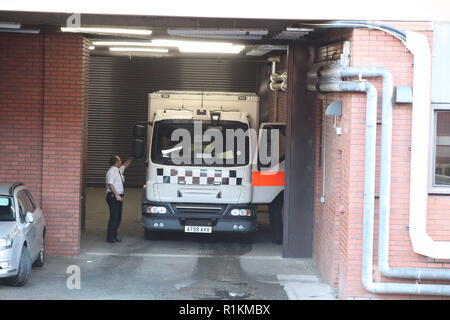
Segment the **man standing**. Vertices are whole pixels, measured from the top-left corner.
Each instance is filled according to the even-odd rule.
[[[123,174],[125,169],[131,164],[132,158],[123,163],[118,155],[113,155],[110,159],[110,167],[106,174],[106,189],[107,193],[106,200],[108,204],[110,213],[107,229],[107,242],[113,243],[122,241],[117,236],[117,232],[121,221],[122,213],[122,208],[124,192],[124,181],[125,179]]]

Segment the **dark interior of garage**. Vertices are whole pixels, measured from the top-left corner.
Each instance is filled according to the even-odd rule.
[[[269,121],[269,100],[273,101],[268,88],[271,64],[265,59],[238,57],[216,57],[212,54],[201,57],[167,57],[119,56],[97,55],[91,53],[89,63],[88,123],[86,185],[86,212],[83,238],[87,241],[103,241],[105,229],[107,224],[108,208],[104,200],[105,174],[109,167],[109,157],[114,153],[127,160],[131,155],[132,129],[135,123],[141,122],[148,117],[148,94],[160,90],[167,90],[233,92],[248,92],[257,93],[261,100],[260,109],[261,121]],[[170,243],[174,246],[190,243],[195,248],[199,242],[223,253],[238,254],[251,251],[253,244],[265,247],[274,254],[281,255],[281,246],[271,244],[271,227],[268,219],[267,206],[259,206],[258,231],[251,240],[245,237],[233,235],[192,236],[176,233],[160,234],[152,243],[161,246]],[[140,222],[140,199],[146,175],[144,161],[140,159],[135,161],[126,173],[127,200],[124,205],[123,219],[120,228],[121,236],[125,238],[143,240],[143,232]],[[285,117],[282,109],[279,113],[280,120]],[[274,117],[276,110],[272,110],[270,116]]]

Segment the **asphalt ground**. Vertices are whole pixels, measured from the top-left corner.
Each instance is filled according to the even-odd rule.
[[[108,212],[103,189],[87,189],[87,204],[86,227],[82,234],[81,254],[77,256],[63,257],[48,256],[44,268],[33,268],[30,279],[24,287],[14,288],[0,283],[0,299],[88,299],[179,300],[274,300],[297,299],[301,300],[336,299],[330,287],[321,281],[312,259],[288,259],[282,258],[280,245],[272,244],[270,238],[270,226],[266,212],[259,212],[258,217],[258,230],[252,238],[233,234],[201,234],[163,233],[154,240],[144,240],[142,227],[140,225],[140,194],[138,189],[127,190],[123,219],[119,232],[122,242],[113,244],[105,242],[105,235]]]

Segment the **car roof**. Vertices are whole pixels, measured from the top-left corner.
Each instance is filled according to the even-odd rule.
[[[23,183],[0,183],[0,195],[12,195],[15,188],[16,188],[19,186],[23,186]]]

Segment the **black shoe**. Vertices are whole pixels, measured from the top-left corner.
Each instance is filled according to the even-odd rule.
[[[114,243],[117,241],[113,240],[106,240],[106,242],[110,243]]]
[[[117,238],[116,238],[115,242],[122,242],[122,240]]]

